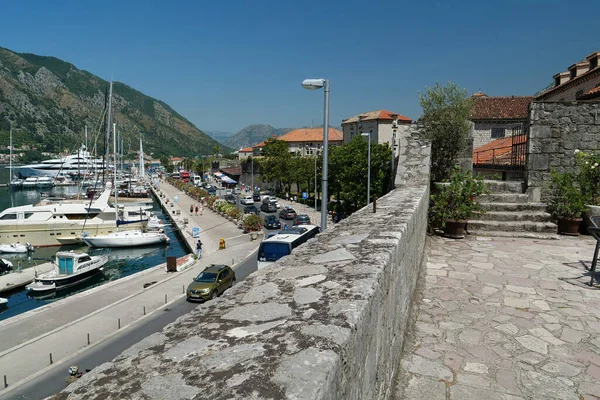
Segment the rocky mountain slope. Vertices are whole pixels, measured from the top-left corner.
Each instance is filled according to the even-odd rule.
[[[257,144],[268,138],[272,137],[273,135],[280,136],[293,130],[293,128],[275,128],[270,125],[262,124],[253,124],[243,128],[225,142],[226,145],[236,150],[240,149],[242,147],[246,147]]]
[[[14,126],[14,145],[29,144],[43,151],[57,151],[60,143],[61,150],[77,148],[84,140],[84,126],[88,126],[89,147],[93,148],[95,137],[99,153],[103,148],[106,92],[108,87],[108,82],[69,63],[56,58],[16,52],[0,47],[0,145],[7,145],[10,126]],[[144,151],[157,157],[163,155],[194,156],[213,153],[219,143],[205,134],[164,102],[147,96],[123,83],[115,82],[113,88],[113,118],[124,141],[124,149],[138,150],[139,136],[143,137]],[[221,152],[230,151],[220,144]]]

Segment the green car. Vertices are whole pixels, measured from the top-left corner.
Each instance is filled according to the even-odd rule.
[[[187,300],[203,300],[214,299],[236,283],[235,273],[228,265],[216,265],[212,264],[201,272],[187,288]]]

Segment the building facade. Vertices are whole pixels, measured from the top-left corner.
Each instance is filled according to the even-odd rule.
[[[321,154],[323,143],[323,128],[300,128],[292,131],[276,139],[287,142],[290,152],[300,156],[315,156]],[[328,146],[340,146],[343,142],[343,135],[341,131],[333,128],[329,128],[328,141]],[[253,147],[256,154],[256,149],[260,149],[264,146],[265,142],[263,142]]]
[[[405,116],[385,110],[377,110],[360,114],[342,121],[343,137],[344,143],[350,142],[355,136],[364,133],[370,133],[372,142],[379,144],[388,143],[390,146],[396,137],[394,148],[397,154],[398,134],[408,129],[412,123],[411,119]]]
[[[537,96],[535,100],[544,101],[564,101],[587,100],[600,98],[600,67],[600,51],[588,55],[583,61],[573,64],[565,71],[554,75],[554,86]]]
[[[495,140],[507,137],[511,137],[514,129],[518,129],[529,120],[529,106],[533,100],[533,96],[520,96],[490,97],[481,92],[477,92],[472,96],[473,100],[473,105],[471,111],[470,119],[473,123],[472,128],[473,148],[475,149]]]

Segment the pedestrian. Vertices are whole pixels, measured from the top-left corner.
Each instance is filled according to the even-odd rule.
[[[200,216],[202,216],[204,207],[203,206],[202,204],[200,207]]]
[[[202,251],[202,243],[200,239],[199,239],[196,244],[197,258],[200,259],[201,259]]]
[[[198,215],[199,207],[200,206],[196,205],[195,210],[195,215],[197,216]]]
[[[193,205],[190,205],[190,215],[193,215],[194,209]]]
[[[294,195],[293,198],[293,202],[297,202],[297,195]]]
[[[288,230],[289,228],[287,224],[284,225],[284,230]]]
[[[286,197],[286,201],[289,201],[289,194],[290,193],[286,192],[285,197]]]

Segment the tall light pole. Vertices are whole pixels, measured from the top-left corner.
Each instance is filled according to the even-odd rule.
[[[367,205],[370,204],[370,178],[371,172],[370,174],[371,166],[371,134],[370,132],[368,133],[361,133],[361,136],[368,136],[368,160],[367,189]]]
[[[306,89],[313,90],[324,88],[324,101],[323,152],[322,183],[321,221],[321,231],[325,231],[327,226],[327,208],[328,188],[327,184],[328,174],[328,141],[329,119],[329,104],[330,84],[328,79],[307,79],[302,82],[302,86]]]

